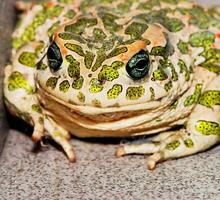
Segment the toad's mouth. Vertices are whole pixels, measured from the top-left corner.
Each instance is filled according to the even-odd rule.
[[[87,106],[75,105],[64,101],[58,98],[46,91],[37,83],[38,94],[38,98],[41,104],[47,115],[53,118],[56,122],[75,135],[82,137],[119,137],[124,136],[137,135],[141,132],[155,132],[152,127],[152,126],[148,126],[148,122],[150,123],[161,114],[164,110],[160,108],[159,111],[157,102],[152,102],[149,104],[135,105],[122,107],[100,108]],[[157,122],[157,129],[164,129],[164,125],[160,126]]]

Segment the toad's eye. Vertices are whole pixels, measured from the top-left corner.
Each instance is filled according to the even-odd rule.
[[[61,66],[63,61],[60,50],[56,43],[54,41],[49,47],[47,52],[48,62],[50,69],[51,69],[56,72],[57,71],[60,69],[60,65]]]
[[[144,77],[149,74],[150,64],[149,55],[148,51],[142,50],[141,50],[133,56],[128,62],[126,66],[126,70],[129,76],[133,79],[140,79]]]

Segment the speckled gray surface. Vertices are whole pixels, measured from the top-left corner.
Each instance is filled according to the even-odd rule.
[[[114,152],[118,144],[104,143],[73,139],[72,142],[77,150],[77,163],[70,164],[63,153],[54,146],[50,145],[39,150],[32,142],[29,135],[12,129],[9,134],[2,154],[0,158],[0,200],[6,199],[7,200],[39,200],[61,200],[69,199],[73,200],[82,199],[95,199],[116,199],[155,200],[165,199],[174,200],[178,199],[197,200],[220,200],[220,145],[214,148],[209,151],[185,158],[165,162],[161,164],[153,171],[147,171],[145,164],[145,160],[146,156],[130,156],[119,158],[114,158]],[[0,0],[0,9],[4,3],[9,2],[9,0]],[[213,0],[205,2],[213,3]],[[11,122],[13,125],[14,121],[12,118]],[[0,27],[5,24],[2,23]]]
[[[52,146],[45,147],[37,153],[33,153],[33,144],[28,136],[16,131],[11,131],[4,149],[0,162],[0,199],[17,199],[55,199],[130,199],[145,199],[149,200],[158,199],[185,199],[192,200],[199,199],[208,200],[213,199],[220,200],[220,146],[201,154],[177,160],[168,161],[159,165],[153,172],[146,169],[144,156],[131,156],[120,158],[114,158],[114,149],[118,145],[97,143],[95,144],[84,141],[76,140],[73,143],[77,150],[77,163],[70,164],[63,153]]]

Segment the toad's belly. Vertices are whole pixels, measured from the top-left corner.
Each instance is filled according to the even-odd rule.
[[[40,86],[38,92],[39,99],[47,115],[51,117],[54,121],[60,125],[65,129],[74,135],[78,137],[127,137],[136,135],[151,134],[160,132],[171,128],[175,125],[184,123],[189,115],[190,111],[186,112],[185,114],[181,115],[181,118],[172,118],[166,117],[170,120],[162,120],[158,117],[164,113],[164,107],[153,111],[150,109],[146,110],[124,111],[120,111],[116,113],[93,114],[89,115],[81,112],[80,109],[72,108],[65,105],[68,103],[65,103],[48,93],[44,91]]]

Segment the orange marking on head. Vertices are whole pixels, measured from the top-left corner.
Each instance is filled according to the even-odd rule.
[[[47,8],[54,7],[56,5],[55,2],[48,2],[46,5]]]
[[[62,54],[63,55],[67,55],[67,49],[64,47],[62,39],[60,39],[57,32],[55,33],[54,34],[53,39],[58,45]]]
[[[218,33],[217,32],[216,37],[220,39],[220,33]]]
[[[132,51],[136,51],[143,48],[146,48],[146,43],[143,41],[140,40],[133,43],[134,44],[129,45],[129,50]]]
[[[120,55],[120,59],[123,61],[127,61],[129,58],[128,54],[124,53]]]
[[[123,60],[121,61],[126,61],[130,59],[132,55],[133,55],[138,52],[138,51],[142,49],[146,49],[146,43],[144,41],[138,40],[140,41],[137,41],[133,43],[132,44],[127,46],[128,47],[128,51],[125,53],[123,53],[119,55],[119,59]]]

